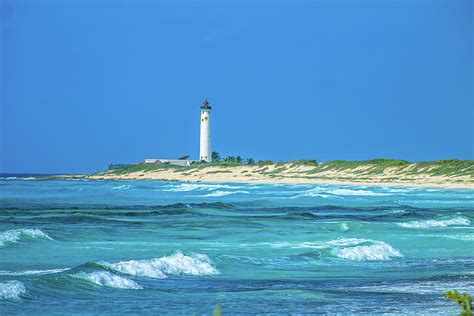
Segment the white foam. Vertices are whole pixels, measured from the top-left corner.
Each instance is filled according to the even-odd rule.
[[[14,281],[9,281],[6,283],[0,283],[0,299],[11,300],[16,300],[20,299],[21,295],[25,293],[26,293],[26,289],[23,283],[19,281],[13,280]]]
[[[129,185],[119,185],[121,186],[112,187],[111,190],[128,190],[133,188],[133,186]]]
[[[292,197],[290,198],[308,197],[318,197],[327,198],[331,196],[327,194],[322,194],[322,189],[318,187],[319,188],[315,188],[307,190],[300,194]]]
[[[218,197],[225,196],[233,194],[249,194],[249,192],[247,191],[224,191],[219,190],[200,196],[203,197]]]
[[[389,195],[391,194],[385,193],[375,192],[367,190],[363,190],[343,189],[335,189],[331,190],[328,190],[328,193],[341,196],[384,196]]]
[[[349,229],[349,225],[348,227],[347,223],[341,223],[340,227],[342,231],[348,231]]]
[[[4,246],[9,243],[16,243],[21,239],[25,238],[28,239],[28,238],[33,239],[45,239],[52,240],[52,238],[50,237],[45,233],[38,229],[12,229],[14,230],[10,230],[0,233],[0,246]]]
[[[303,191],[296,195],[290,198],[309,197],[336,198],[344,198],[341,196],[383,196],[390,195],[389,193],[385,193],[375,192],[368,190],[358,189],[336,188],[327,187],[323,186],[318,186]]]
[[[172,255],[148,260],[133,260],[114,263],[100,262],[105,267],[124,274],[154,278],[165,278],[171,275],[193,275],[197,276],[208,275],[216,275],[220,272],[213,266],[211,261],[208,256],[202,254],[198,254],[187,256],[178,251]]]
[[[399,187],[384,186],[376,188],[378,189],[386,192],[393,193],[405,193],[416,192],[421,190],[423,190],[419,188],[407,187]],[[364,188],[364,187],[360,186],[359,188]],[[365,188],[369,188],[370,187],[366,187]]]
[[[63,272],[71,269],[67,268],[63,268],[61,269],[55,269],[39,270],[35,270],[15,271],[0,271],[0,275],[9,276],[14,276],[33,275],[38,275],[51,274]]]
[[[398,223],[398,225],[407,228],[427,228],[436,227],[459,226],[465,226],[470,224],[470,220],[462,216],[459,216],[454,218],[446,220],[433,220],[435,219],[420,221],[414,221],[402,223]]]
[[[179,192],[200,191],[210,191],[222,189],[234,189],[239,188],[238,186],[234,186],[222,184],[216,184],[196,183],[183,183],[169,189],[163,190],[164,191]]]
[[[363,240],[360,245],[354,246],[349,246],[335,247],[331,252],[336,256],[343,259],[355,261],[385,261],[390,260],[394,257],[404,257],[401,253],[390,245],[382,241]]]
[[[306,242],[290,245],[291,248],[306,248],[323,250],[321,249],[331,249],[331,254],[342,259],[356,261],[385,261],[390,260],[395,257],[403,257],[403,255],[396,249],[387,243],[380,241],[368,239],[348,238],[341,238],[325,242]]]
[[[474,291],[474,282],[466,280],[459,281],[455,281],[420,281],[397,283],[390,284],[390,283],[379,284],[371,286],[366,286],[358,287],[354,288],[361,291],[377,292],[396,293],[405,293],[428,294],[445,294],[447,289],[457,289],[461,292],[470,292]]]
[[[101,286],[124,289],[143,289],[143,287],[134,281],[127,278],[115,275],[107,271],[98,271],[89,273],[82,272],[72,275],[72,277],[79,278],[95,284]]]

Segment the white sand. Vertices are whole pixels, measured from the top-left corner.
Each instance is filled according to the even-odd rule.
[[[221,166],[192,167],[184,168],[166,168],[149,171],[132,172],[123,174],[111,172],[106,172],[85,177],[91,179],[143,180],[170,180],[188,182],[236,182],[259,183],[280,183],[303,184],[344,184],[394,186],[435,187],[454,188],[465,188],[474,189],[474,179],[473,175],[451,176],[434,176],[424,173],[406,175],[398,172],[393,168],[386,168],[382,174],[363,174],[369,167],[363,166],[346,171],[336,171],[332,170],[315,173],[310,173],[315,167],[302,165],[283,164],[283,165],[250,166],[246,165],[229,167]]]

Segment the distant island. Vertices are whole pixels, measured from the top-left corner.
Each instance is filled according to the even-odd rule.
[[[194,163],[188,166],[183,166],[165,163],[145,163],[123,166],[112,170],[79,177],[90,179],[140,180],[194,181],[215,182],[287,183],[300,184],[356,184],[429,187],[464,188],[474,189],[474,160],[444,160],[424,162],[410,162],[402,160],[380,159],[361,161],[349,161],[337,160],[319,163],[315,160],[300,160],[284,162],[274,162],[269,160],[257,161],[250,159],[246,160],[231,156],[222,161]]]

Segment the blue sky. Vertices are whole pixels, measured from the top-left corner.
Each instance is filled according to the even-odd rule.
[[[105,169],[108,163],[140,161],[147,157],[176,157],[188,154],[197,159],[199,151],[199,105],[206,96],[212,104],[213,149],[221,153],[261,159],[285,160],[311,158],[321,161],[336,159],[357,160],[384,157],[416,161],[452,158],[473,159],[474,134],[473,125],[473,2],[469,0],[431,1],[427,0],[373,1],[112,1],[42,1],[4,0],[0,13],[1,33],[1,105],[0,154],[1,172],[90,172]]]

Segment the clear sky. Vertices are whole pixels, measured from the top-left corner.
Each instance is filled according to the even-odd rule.
[[[1,32],[1,105],[0,154],[1,172],[90,172],[105,169],[110,162],[118,163],[140,161],[146,158],[172,158],[188,154],[197,159],[199,152],[199,107],[204,98],[208,97],[212,107],[213,149],[224,155],[239,155],[256,159],[284,160],[310,158],[325,161],[335,159],[357,160],[384,157],[416,161],[453,158],[474,159],[473,34],[474,9],[472,0],[310,1],[179,1],[46,0],[42,1],[3,0],[0,14]]]

